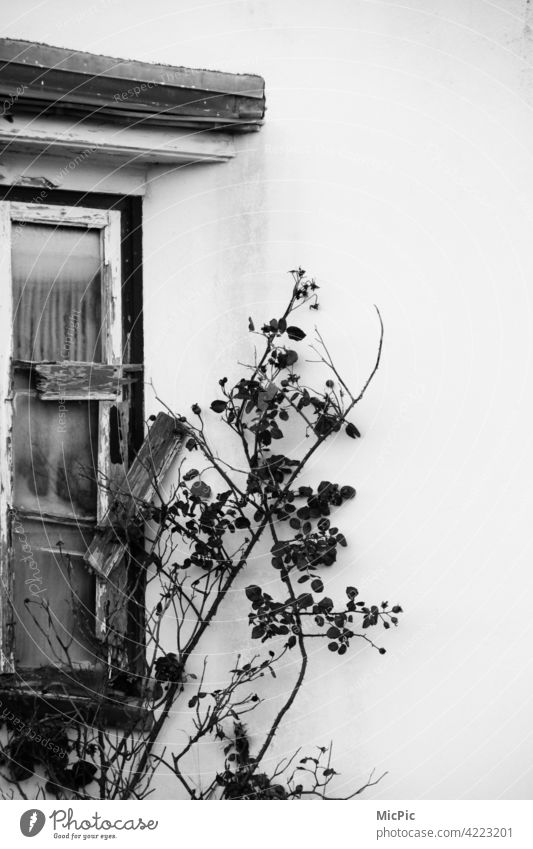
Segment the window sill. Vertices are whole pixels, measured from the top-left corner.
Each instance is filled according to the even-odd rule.
[[[78,671],[75,676],[57,670],[35,669],[0,675],[0,719],[10,712],[18,719],[30,721],[37,718],[58,719],[66,723],[70,721],[104,724],[108,727],[133,729],[148,731],[153,724],[153,712],[143,704],[141,699],[128,697],[121,691],[108,690],[105,694],[101,693],[102,683],[101,675],[94,671]]]

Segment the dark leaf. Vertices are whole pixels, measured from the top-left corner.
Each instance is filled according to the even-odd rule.
[[[304,608],[308,607],[312,605],[314,600],[310,593],[304,593],[297,598],[297,603],[300,608]]]
[[[218,400],[214,400],[211,405],[211,409],[216,413],[223,413],[225,410],[227,406],[227,402],[226,401]]]
[[[203,481],[199,480],[193,483],[191,487],[191,494],[199,499],[206,499],[210,497],[211,493],[211,489],[209,485]]]
[[[245,589],[245,593],[247,597],[250,601],[256,601],[262,598],[262,591],[260,587],[256,585],[250,585]]]
[[[286,332],[290,339],[296,341],[300,341],[304,339],[306,335],[304,331],[302,331],[299,327],[293,326],[288,326]]]
[[[359,431],[354,424],[350,423],[348,423],[346,427],[346,432],[348,436],[355,439],[356,438],[360,437],[361,435]]]
[[[242,529],[249,528],[250,526],[250,522],[248,518],[244,517],[238,517],[235,521],[235,527],[238,529]]]
[[[352,499],[356,496],[356,491],[354,487],[346,485],[341,487],[340,494],[344,500]]]
[[[76,789],[83,787],[92,781],[97,771],[97,769],[95,765],[83,760],[80,760],[73,764],[70,771],[71,775],[73,788]]]

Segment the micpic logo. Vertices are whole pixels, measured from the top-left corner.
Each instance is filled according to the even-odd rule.
[[[46,820],[45,814],[41,810],[35,809],[30,809],[22,814],[20,821],[20,828],[23,835],[27,837],[32,837],[40,833],[45,824]]]

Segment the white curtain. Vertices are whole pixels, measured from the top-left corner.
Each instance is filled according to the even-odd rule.
[[[100,362],[101,304],[101,260],[99,232],[77,228],[20,223],[13,226],[12,241],[12,268],[14,303],[14,356],[18,359],[38,361],[47,360],[69,360]]]

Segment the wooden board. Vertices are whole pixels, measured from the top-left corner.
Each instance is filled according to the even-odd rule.
[[[165,413],[159,413],[131,466],[121,486],[120,491],[97,530],[94,538],[85,556],[86,561],[100,576],[107,577],[111,571],[121,560],[127,548],[127,528],[142,502],[148,502],[153,498],[156,488],[176,456],[185,433],[173,417]]]
[[[119,365],[71,362],[35,364],[34,369],[37,375],[37,391],[41,400],[92,400],[101,401],[106,400],[115,401],[120,398],[122,386],[130,382],[130,378],[123,377],[123,368]]]

